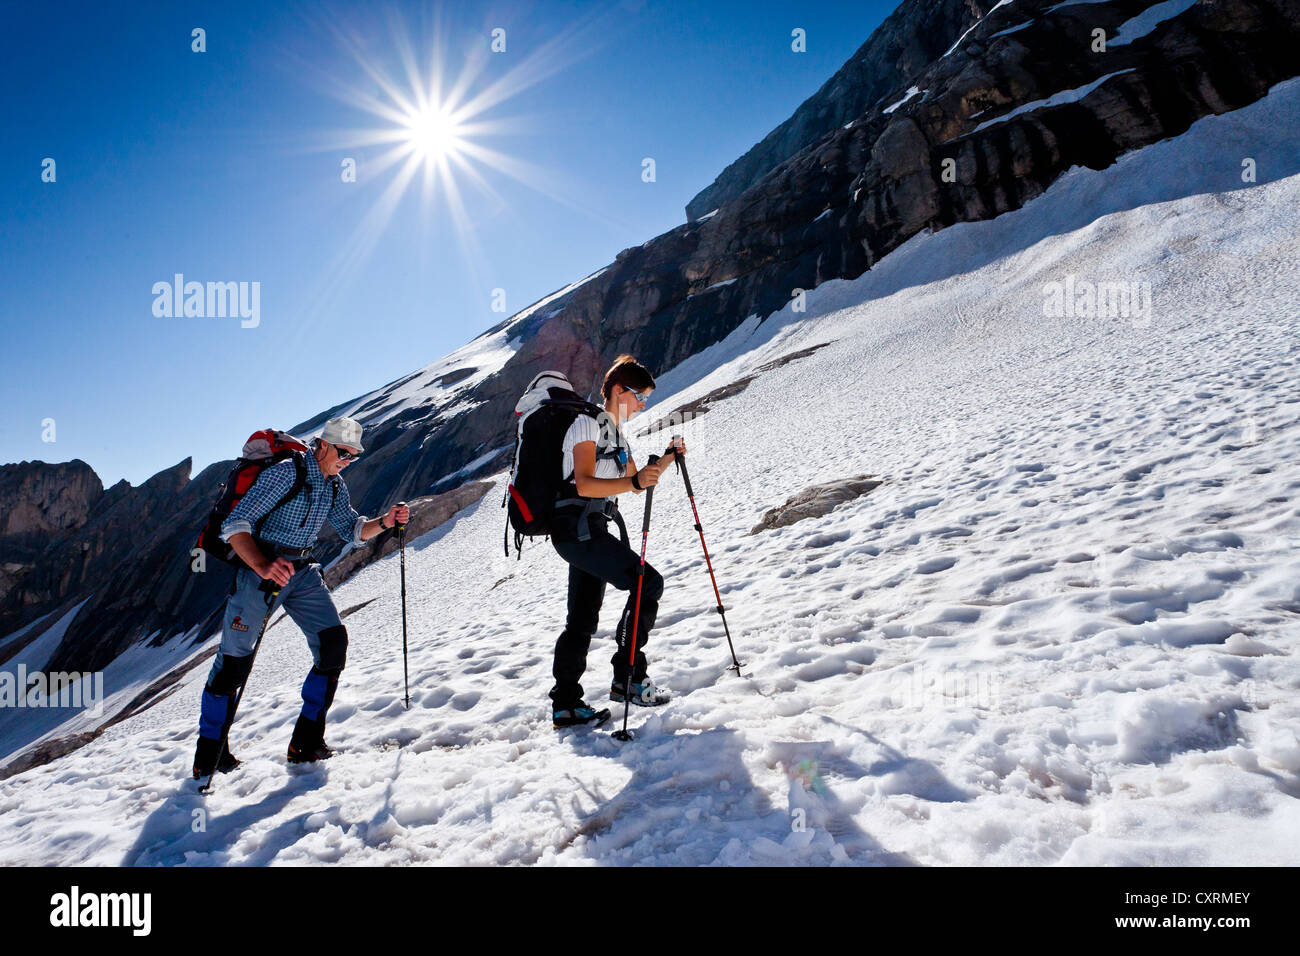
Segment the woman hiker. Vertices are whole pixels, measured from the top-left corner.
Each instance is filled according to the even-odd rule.
[[[595,710],[583,700],[582,676],[585,670],[588,647],[597,627],[606,584],[628,592],[628,600],[617,627],[610,699],[622,703],[627,682],[640,555],[630,547],[614,496],[631,491],[638,494],[656,485],[665,469],[673,464],[675,454],[687,452],[679,438],[671,451],[654,464],[638,469],[620,427],[642,409],[656,384],[650,372],[629,355],[621,355],[603,379],[604,413],[598,419],[581,413],[563,437],[561,466],[564,488],[557,503],[551,539],[556,551],[569,564],[566,624],[556,644],[553,672],[555,683],[550,692],[555,728],[591,723],[598,725],[610,717],[609,709]],[[654,625],[664,578],[647,562],[640,593],[640,610],[635,629],[636,656],[631,669],[630,702],[644,707],[666,704],[670,695],[648,677],[644,647]],[[617,538],[607,529],[611,517],[618,523],[621,534]]]

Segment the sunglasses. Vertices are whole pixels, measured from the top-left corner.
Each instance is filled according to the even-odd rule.
[[[634,396],[638,403],[644,403],[646,400],[646,394],[642,392],[638,392],[623,385],[624,391]]]
[[[359,453],[356,453],[344,450],[337,445],[331,445],[338,459],[343,462],[354,460],[359,457]]]

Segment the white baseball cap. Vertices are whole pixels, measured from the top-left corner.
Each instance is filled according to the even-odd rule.
[[[327,421],[320,435],[321,439],[332,445],[340,445],[354,449],[359,453],[364,450],[361,443],[362,426],[353,419],[345,417],[338,417]]]

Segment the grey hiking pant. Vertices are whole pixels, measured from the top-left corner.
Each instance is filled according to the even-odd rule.
[[[263,580],[253,570],[239,569],[225,608],[222,638],[202,698],[199,736],[218,739],[230,729],[234,698],[249,676],[254,648],[266,617],[282,606],[305,635],[314,661],[302,688],[303,710],[295,734],[307,747],[317,744],[317,730],[323,737],[324,719],[346,660],[347,636],[317,563],[301,564],[270,606]]]

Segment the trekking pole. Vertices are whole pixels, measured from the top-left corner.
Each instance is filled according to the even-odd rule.
[[[404,689],[405,697],[405,708],[409,710],[410,699],[409,688],[406,597],[404,540],[406,524],[400,522],[397,527],[400,557],[401,577],[401,591],[403,638]],[[406,507],[406,502],[399,502],[397,507]]]
[[[228,736],[233,723],[238,706],[242,699],[244,691],[264,635],[273,612],[273,607],[280,588],[269,578],[262,583],[263,590],[268,583],[273,588],[265,591],[266,595],[267,610],[252,651],[249,666],[249,673],[234,696],[217,750],[217,765],[220,763],[228,745]],[[207,794],[211,792],[217,772],[215,765],[213,771],[206,783],[200,785],[198,793]]]
[[[614,738],[623,741],[633,740],[633,735],[628,731],[627,726],[630,703],[632,676],[635,665],[636,640],[645,564],[645,559],[654,485],[646,489],[646,498],[643,521],[641,553],[637,574],[637,589],[634,613],[631,624],[631,636],[628,671],[625,681],[624,696],[625,710],[622,730],[613,733]],[[647,464],[653,465],[659,460],[659,456],[651,455]]]
[[[683,480],[691,505],[694,517],[694,526],[698,533],[717,602],[716,609],[721,618],[729,647],[734,663],[726,668],[738,672],[742,666],[737,657],[726,620],[725,613],[704,536],[684,455],[679,453],[675,455],[675,462]],[[679,439],[675,436],[673,440],[674,446]]]

